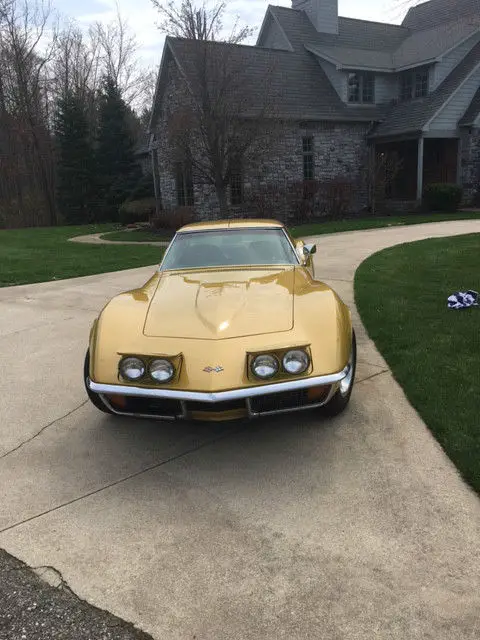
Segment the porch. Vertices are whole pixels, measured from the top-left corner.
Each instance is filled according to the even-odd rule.
[[[421,202],[424,186],[433,183],[458,183],[460,179],[460,140],[456,137],[420,137],[418,138],[376,142],[374,147],[375,161],[377,176],[377,187],[384,199],[403,202]]]

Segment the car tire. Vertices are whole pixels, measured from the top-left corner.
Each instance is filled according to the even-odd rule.
[[[89,378],[90,354],[88,349],[85,356],[84,369],[84,382],[86,391],[89,399],[96,408],[105,413],[112,415],[114,414],[102,401],[100,397],[95,393],[90,390],[87,383],[87,379]]]
[[[353,389],[355,379],[357,356],[356,336],[353,330],[352,337],[352,344],[350,364],[351,364],[351,372],[344,381],[342,381],[338,390],[328,403],[321,409],[325,416],[332,417],[339,415],[345,410],[349,403]]]

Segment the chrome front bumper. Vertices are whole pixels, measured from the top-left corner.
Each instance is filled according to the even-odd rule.
[[[349,373],[350,368],[348,364],[341,372],[329,375],[306,378],[284,382],[217,392],[198,392],[156,388],[146,388],[122,385],[100,384],[87,378],[87,384],[89,389],[100,396],[102,400],[109,409],[117,414],[171,420],[187,417],[186,402],[205,403],[206,412],[215,405],[219,405],[236,400],[245,400],[247,412],[250,417],[255,417],[259,415],[269,415],[319,407],[324,405],[329,401],[336,389],[336,385],[342,381]],[[251,400],[260,396],[302,390],[322,386],[331,386],[330,394],[321,402],[309,405],[259,413],[252,410]],[[143,398],[173,400],[179,401],[183,409],[178,416],[155,416],[136,413],[126,413],[115,409],[106,396],[116,395]]]

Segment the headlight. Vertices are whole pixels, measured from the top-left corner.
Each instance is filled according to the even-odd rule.
[[[140,359],[135,357],[127,357],[122,359],[119,366],[119,370],[122,377],[128,380],[137,380],[143,377],[145,373],[145,366],[144,362]]]
[[[274,377],[278,371],[279,367],[277,359],[271,355],[260,355],[256,356],[252,363],[252,372],[258,377],[262,379],[268,379]]]
[[[149,367],[149,372],[151,377],[156,381],[161,383],[165,383],[169,381],[173,378],[174,374],[174,368],[170,361],[163,359],[158,359],[152,361]]]
[[[293,350],[286,353],[283,359],[283,366],[284,370],[290,374],[294,375],[298,375],[304,373],[308,369],[310,362],[309,356],[305,351],[299,350]]]

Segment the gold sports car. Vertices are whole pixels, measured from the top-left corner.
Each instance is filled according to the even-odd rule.
[[[143,287],[116,296],[107,304],[93,324],[84,370],[85,385],[89,398],[98,409],[111,414],[172,420],[179,418],[216,421],[276,414],[307,409],[320,409],[330,417],[343,411],[350,400],[356,369],[356,343],[349,310],[330,287],[315,279],[313,261],[315,246],[293,241],[281,223],[261,220],[195,223],[179,230],[170,244],[158,269]]]

